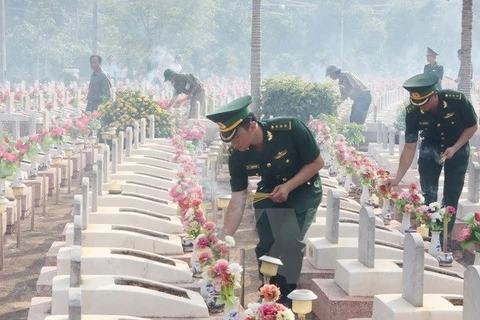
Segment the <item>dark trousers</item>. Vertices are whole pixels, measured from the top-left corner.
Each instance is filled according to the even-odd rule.
[[[350,123],[364,124],[367,116],[370,104],[371,104],[372,98],[370,91],[365,91],[357,97],[354,100],[351,111],[350,116]]]
[[[199,114],[197,114],[197,108],[196,106],[198,101],[200,103],[200,107],[198,111],[199,112],[200,112],[205,109],[205,92],[202,88],[200,91],[196,92],[192,97],[190,101],[190,108],[188,114],[188,119],[197,118],[199,117]]]
[[[445,161],[444,165],[439,164],[440,156],[440,150],[430,146],[421,145],[418,162],[419,168],[421,190],[424,192],[425,204],[429,204],[437,201],[438,188],[439,184],[439,178],[442,168],[444,169],[444,187],[442,203],[443,206],[451,206],[457,209],[458,203],[464,184],[465,176],[468,164],[470,150],[468,144],[459,149],[451,159]],[[448,226],[448,234],[452,231],[455,223],[456,215],[453,215]]]
[[[259,241],[255,249],[257,259],[264,255],[267,255],[278,258],[282,261],[283,265],[279,268],[278,275],[271,279],[271,283],[276,284],[280,289],[283,295],[286,295],[296,288],[296,284],[300,276],[304,256],[305,246],[304,237],[310,226],[315,219],[318,205],[302,212],[297,212],[292,208],[277,208],[255,209],[256,227],[259,238]]]

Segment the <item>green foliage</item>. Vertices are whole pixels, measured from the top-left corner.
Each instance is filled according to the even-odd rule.
[[[356,123],[341,123],[339,118],[335,116],[322,114],[318,117],[322,122],[328,123],[330,130],[330,134],[335,142],[337,134],[343,135],[348,143],[348,145],[356,148],[365,143],[365,137],[363,133],[366,129],[366,125],[360,125]]]
[[[263,95],[262,113],[265,117],[276,116],[293,116],[297,117],[306,123],[310,116],[316,117],[321,114],[325,114],[332,115],[336,114],[338,105],[340,101],[332,83],[322,84],[305,82],[301,78],[292,76],[278,76],[265,79],[262,87]]]
[[[394,127],[395,127],[397,131],[405,131],[405,124],[406,108],[409,104],[408,100],[405,101],[397,105],[396,110],[396,119],[394,123]]]
[[[117,93],[117,96],[115,102],[111,99],[104,104],[100,105],[97,110],[100,114],[100,120],[104,125],[105,128],[110,127],[115,127],[119,130],[124,130],[129,126],[133,126],[134,123],[142,118],[148,119],[150,115],[155,115],[155,136],[161,138],[170,138],[174,132],[173,120],[169,114],[167,113],[153,100],[140,94],[140,91],[122,91]]]

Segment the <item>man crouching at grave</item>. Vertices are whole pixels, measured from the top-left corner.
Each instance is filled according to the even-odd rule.
[[[322,197],[322,186],[319,171],[325,165],[314,137],[308,128],[298,119],[290,117],[281,117],[259,121],[249,109],[252,100],[251,96],[245,96],[235,100],[205,117],[219,125],[221,140],[231,143],[229,162],[230,181],[232,193],[223,228],[222,237],[235,233],[242,219],[247,198],[253,198],[255,212],[256,228],[259,238],[255,251],[258,258],[266,255],[280,259],[283,263],[276,276],[271,278],[270,283],[279,286],[281,293],[280,302],[289,305],[287,295],[295,289],[301,272],[305,246],[304,237],[308,229],[314,220]],[[248,176],[262,176],[255,195],[247,195]]]
[[[470,152],[469,141],[477,130],[477,116],[471,103],[462,93],[451,90],[436,90],[435,86],[439,78],[433,74],[419,74],[407,80],[402,86],[410,93],[410,104],[406,109],[406,118],[405,145],[402,151],[396,176],[389,181],[388,187],[398,185],[413,161],[416,149],[419,131],[421,134],[421,143],[418,160],[418,166],[421,188],[425,196],[425,205],[437,201],[439,177],[443,167],[444,169],[444,188],[442,205],[457,208],[459,198],[463,188]],[[448,234],[452,231],[455,221],[455,214],[448,224]]]

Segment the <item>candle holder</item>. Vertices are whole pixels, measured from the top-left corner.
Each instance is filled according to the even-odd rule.
[[[7,204],[10,202],[6,197],[2,196],[0,196],[0,214],[6,211]],[[1,224],[3,222],[1,221],[0,221]]]
[[[15,199],[15,197],[13,191],[11,187],[7,187],[5,191],[5,195],[4,193],[5,198],[9,200],[10,201],[16,200]]]
[[[287,297],[292,300],[292,311],[298,315],[298,320],[305,320],[306,315],[312,311],[312,301],[318,298],[312,291],[304,289],[298,289],[291,292]]]
[[[85,148],[85,142],[81,141],[79,142],[78,142],[75,144],[77,149],[80,151],[84,150]]]
[[[115,180],[111,182],[109,186],[109,194],[121,194],[122,192],[121,185],[119,181]]]
[[[88,137],[88,144],[93,146],[94,145],[97,143],[97,137],[95,136],[92,136]]]
[[[59,166],[61,163],[62,159],[63,159],[61,155],[56,155],[52,157],[52,165],[57,166]]]
[[[69,148],[65,148],[64,151],[64,155],[68,158],[72,156],[73,156],[74,151],[72,147],[67,147]]]
[[[269,284],[270,280],[270,278],[276,275],[278,271],[278,267],[284,264],[282,262],[280,259],[264,255],[258,259],[261,261],[260,272],[264,277],[264,284]]]
[[[102,132],[101,135],[103,140],[108,140],[112,139],[112,135],[108,132]]]

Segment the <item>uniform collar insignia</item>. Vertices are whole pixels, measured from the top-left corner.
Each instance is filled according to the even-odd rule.
[[[448,113],[443,117],[446,119],[452,117],[454,114],[454,112],[450,112],[452,113]]]
[[[445,101],[443,101],[443,108],[447,108],[447,102]]]
[[[270,141],[273,139],[273,136],[271,132],[267,130],[267,140]]]

